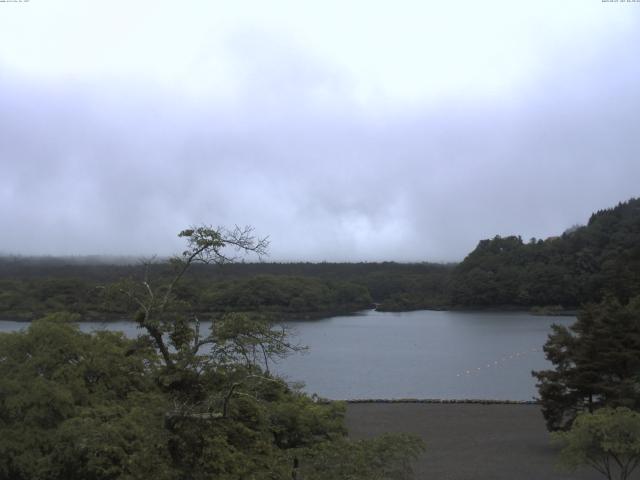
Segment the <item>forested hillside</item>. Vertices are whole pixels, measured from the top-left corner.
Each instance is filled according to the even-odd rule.
[[[220,265],[195,265],[190,278],[177,289],[176,295],[202,312],[257,311],[303,317],[328,315],[351,312],[371,307],[374,302],[379,310],[436,309],[462,307],[550,307],[571,309],[584,303],[599,301],[608,292],[623,302],[640,292],[640,199],[632,199],[615,207],[593,213],[586,226],[574,227],[557,237],[524,241],[518,236],[498,237],[482,241],[460,264],[412,263],[235,263]],[[120,315],[130,310],[121,297],[109,295],[121,278],[140,278],[145,268],[129,259],[119,259],[118,264],[108,264],[108,259],[90,258],[34,258],[0,257],[0,318],[35,318],[52,311],[64,310],[88,316]],[[170,263],[161,260],[147,266],[150,278],[160,281],[172,273]]]
[[[598,211],[591,216],[586,226],[572,228],[558,237],[551,237],[544,240],[531,239],[527,244],[518,236],[501,237],[497,236],[490,240],[482,240],[475,249],[453,271],[450,285],[451,303],[455,305],[484,306],[512,305],[529,307],[534,306],[559,305],[566,307],[577,306],[586,302],[598,301],[608,292],[624,302],[640,292],[640,199],[632,199],[613,208]]]
[[[382,308],[399,310],[415,308],[441,307],[447,304],[447,277],[454,266],[426,263],[410,264],[386,263],[244,263],[219,265],[194,265],[191,277],[185,280],[176,291],[177,297],[204,313],[239,311],[253,311],[286,315],[292,317],[313,317],[352,312],[369,308],[376,302]],[[141,278],[146,268],[139,264],[109,265],[95,260],[48,258],[6,258],[0,259],[0,317],[32,319],[52,311],[67,311],[89,317],[124,316],[130,307],[123,297],[113,294],[122,278]],[[149,277],[157,282],[167,278],[172,272],[170,264],[161,261],[148,266]]]

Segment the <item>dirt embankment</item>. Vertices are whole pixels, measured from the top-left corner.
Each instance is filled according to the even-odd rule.
[[[350,403],[347,408],[347,427],[352,438],[363,438],[387,432],[404,432],[417,434],[426,441],[427,449],[415,465],[415,479],[452,480],[602,480],[601,474],[586,468],[569,474],[556,467],[557,449],[552,446],[538,405],[526,404],[398,403]]]

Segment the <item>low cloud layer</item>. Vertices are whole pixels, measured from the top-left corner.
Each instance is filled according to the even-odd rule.
[[[347,71],[275,36],[253,32],[230,38],[225,51],[236,74],[235,92],[227,97],[198,97],[186,92],[118,77],[101,79],[65,78],[45,79],[0,67],[0,250],[5,253],[40,254],[165,254],[181,249],[176,233],[190,224],[253,225],[257,233],[271,237],[271,260],[349,261],[376,260],[419,261],[458,261],[483,238],[516,233],[524,238],[553,236],[576,223],[585,223],[590,213],[640,194],[640,143],[638,134],[640,105],[640,65],[637,61],[638,32],[611,36],[606,43],[585,46],[592,54],[584,55],[575,47],[550,51],[543,69],[507,91],[470,96],[459,90],[425,102],[363,102],[358,87]]]

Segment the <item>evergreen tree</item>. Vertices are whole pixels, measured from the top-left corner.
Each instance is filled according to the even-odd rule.
[[[537,379],[544,417],[550,430],[566,429],[570,427],[577,414],[583,411],[591,412],[602,406],[640,408],[640,297],[636,297],[625,306],[610,296],[600,303],[589,305],[581,311],[575,324],[569,328],[555,325],[544,348],[547,359],[555,366],[553,370],[532,372]]]

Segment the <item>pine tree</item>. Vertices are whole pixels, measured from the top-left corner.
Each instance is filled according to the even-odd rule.
[[[600,303],[587,306],[581,311],[575,324],[568,328],[555,324],[544,349],[547,358],[554,366],[553,370],[532,372],[537,379],[543,413],[549,430],[567,430],[579,412],[590,411],[605,406],[617,407],[622,406],[636,410],[640,409],[640,297],[636,297],[626,305],[621,305],[615,298],[607,298]]]

